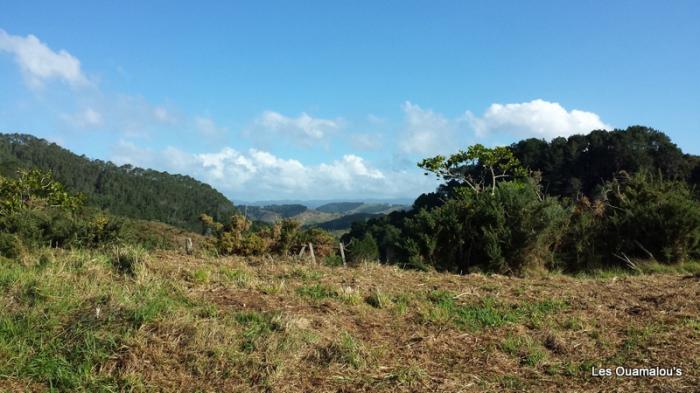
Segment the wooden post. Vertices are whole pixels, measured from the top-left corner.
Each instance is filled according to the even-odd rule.
[[[303,255],[307,246],[305,245],[303,245],[303,246],[298,254],[298,258],[301,258]]]
[[[346,267],[346,259],[344,250],[344,246],[342,242],[340,242],[339,245],[339,247],[341,255],[343,266]]]
[[[185,250],[188,255],[192,255],[193,253],[193,246],[192,239],[188,237],[185,242]]]
[[[308,244],[312,261],[315,265],[316,264],[316,260],[314,251],[313,246],[311,242],[308,243]]]

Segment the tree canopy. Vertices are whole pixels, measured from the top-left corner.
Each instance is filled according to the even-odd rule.
[[[155,220],[191,230],[198,230],[201,226],[198,218],[201,213],[206,213],[219,220],[225,220],[236,211],[231,201],[210,186],[190,177],[134,167],[130,165],[117,166],[110,162],[91,160],[84,156],[78,156],[57,145],[29,135],[17,134],[0,134],[0,175],[8,177],[16,177],[19,169],[39,169],[52,172],[55,179],[64,185],[67,191],[84,194],[87,204],[107,211],[113,214],[140,219]]]

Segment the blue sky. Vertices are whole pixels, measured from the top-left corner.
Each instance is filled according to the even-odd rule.
[[[603,128],[622,128],[639,123],[664,131],[685,151],[700,155],[700,4],[696,1],[536,1],[507,1],[205,2],[148,1],[32,2],[2,2],[0,27],[0,131],[32,133],[90,157],[188,174],[211,184],[234,200],[381,198],[414,197],[435,187],[435,181],[422,175],[414,164],[421,158],[462,148],[472,143],[505,144],[527,137],[551,138]]]

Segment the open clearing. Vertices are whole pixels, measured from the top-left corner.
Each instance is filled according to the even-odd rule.
[[[190,257],[168,252],[152,253],[132,274],[120,273],[107,253],[51,250],[20,262],[0,261],[0,390],[9,391],[219,391],[321,392],[390,391],[693,391],[700,383],[700,276],[672,274],[591,278],[552,275],[527,279],[472,274],[464,276],[408,271],[389,266],[369,264],[348,268],[317,266],[290,260]],[[591,367],[680,367],[684,376],[657,378],[591,377]]]

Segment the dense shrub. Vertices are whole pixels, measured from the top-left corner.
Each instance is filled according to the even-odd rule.
[[[459,196],[431,211],[423,210],[405,222],[405,237],[413,240],[404,242],[408,257],[416,259],[420,254],[425,261],[441,269],[464,272],[477,268],[484,270],[508,273],[519,273],[526,269],[548,266],[553,263],[553,251],[558,244],[567,221],[567,213],[555,199],[541,197],[533,182],[499,182],[494,193],[477,193],[464,187]]]
[[[120,240],[123,230],[124,220],[87,210],[69,211],[58,208],[47,208],[45,209],[23,209],[7,216],[0,216],[0,231],[16,234],[27,246],[34,247],[50,246],[55,247],[86,247],[90,248],[115,243]]]
[[[112,243],[119,240],[122,230],[122,220],[104,214],[94,209],[82,207],[83,196],[68,194],[61,184],[55,181],[49,173],[33,170],[20,173],[17,179],[13,179],[0,177],[0,232],[10,233],[17,237],[28,247],[94,247]]]
[[[376,241],[368,232],[360,239],[355,239],[347,248],[348,251],[347,256],[350,261],[355,262],[360,262],[368,260],[375,260],[379,258],[379,249]]]
[[[298,253],[305,245],[312,243],[316,257],[323,259],[336,254],[337,245],[335,237],[323,230],[316,228],[302,230],[298,222],[286,219],[272,225],[257,223],[253,223],[242,215],[233,215],[230,224],[222,226],[206,219],[206,228],[214,228],[209,232],[214,232],[215,236],[212,240],[215,248],[220,255],[245,255],[243,256],[270,254],[286,255]]]
[[[585,196],[572,203],[567,203],[570,214],[569,223],[563,237],[562,242],[557,252],[557,260],[556,267],[568,271],[584,271],[603,267],[607,259],[606,255],[612,240],[606,237],[606,207],[602,199],[591,200]]]
[[[14,234],[4,233],[0,232],[0,256],[12,259],[18,258],[22,253],[23,248],[22,243],[18,237]]]
[[[681,182],[664,180],[657,176],[641,173],[633,176],[623,176],[610,182],[607,186],[608,221],[607,236],[615,241],[615,245],[611,247],[611,251],[639,257],[652,257],[662,262],[669,263],[681,261],[692,255],[697,255],[700,245],[700,203],[693,198],[693,194],[686,184]]]

